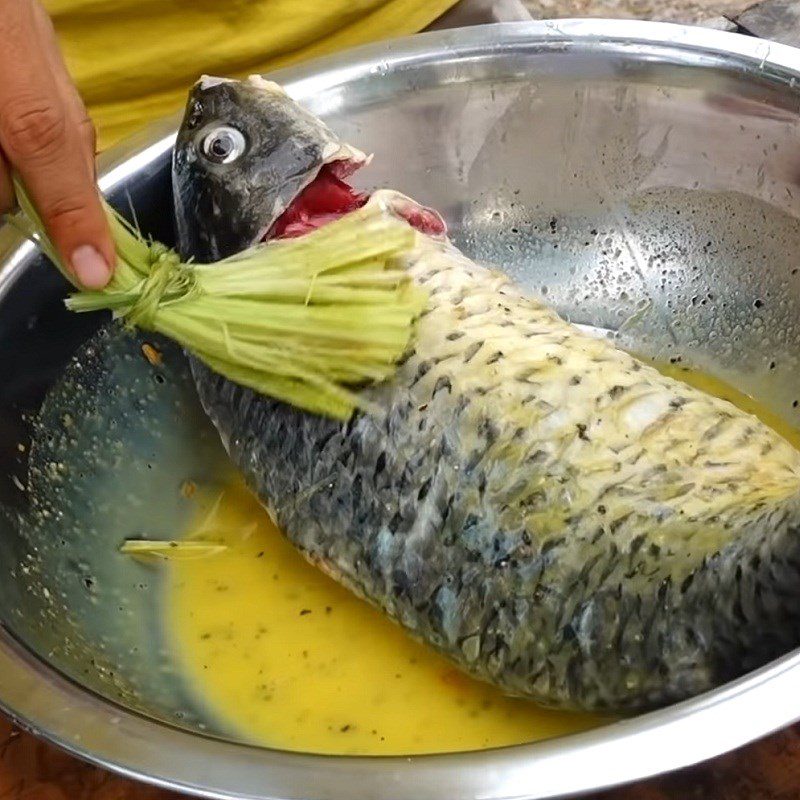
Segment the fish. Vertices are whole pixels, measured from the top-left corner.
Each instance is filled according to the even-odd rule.
[[[275,522],[303,556],[469,674],[546,707],[631,714],[695,696],[769,662],[800,643],[800,453],[769,427],[733,405],[667,376],[604,339],[584,333],[512,281],[498,266],[479,265],[454,247],[440,214],[391,189],[359,193],[346,179],[370,160],[295,102],[281,87],[255,76],[243,82],[203,78],[192,88],[174,149],[173,176],[177,238],[182,256],[206,262],[231,255],[256,243],[300,235],[370,202],[408,223],[417,233],[401,264],[430,297],[411,346],[392,379],[363,389],[371,410],[343,422],[305,412],[237,385],[193,360],[192,369],[199,397],[233,462]]]

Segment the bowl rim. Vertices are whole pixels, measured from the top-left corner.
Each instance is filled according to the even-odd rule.
[[[12,633],[0,625],[0,708],[24,729],[102,768],[171,790],[209,798],[273,798],[277,800],[379,800],[412,794],[420,800],[547,798],[578,794],[643,779],[701,762],[746,744],[800,719],[800,706],[785,702],[800,689],[800,649],[713,691],[680,703],[592,730],[535,743],[482,751],[439,755],[362,757],[301,754],[221,740],[162,723],[117,705],[70,681],[18,643]],[[426,33],[365,46],[270,74],[297,98],[368,75],[388,64],[409,66],[434,60],[437,55],[457,59],[514,48],[577,48],[633,54],[641,58],[667,52],[696,67],[724,63],[794,86],[800,78],[800,49],[728,32],[668,23],[601,19],[569,19],[490,25]],[[106,153],[100,161],[100,187],[108,192],[171,151],[179,114],[154,124]],[[0,301],[32,261],[34,246],[15,240],[0,251]]]

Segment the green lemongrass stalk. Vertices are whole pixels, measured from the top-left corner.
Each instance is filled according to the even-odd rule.
[[[155,559],[170,560],[191,560],[220,554],[228,549],[227,544],[187,540],[131,540],[124,541],[119,549],[121,553],[145,560]]]
[[[302,237],[259,245],[213,264],[183,263],[175,252],[146,238],[109,206],[105,206],[119,261],[110,284],[101,291],[82,291],[60,258],[22,184],[14,182],[22,214],[11,221],[41,248],[67,280],[80,289],[66,300],[67,307],[78,313],[106,309],[129,325],[158,332],[179,343],[215,371],[240,384],[312,412],[343,419],[368,406],[357,387],[389,378],[409,346],[415,321],[426,305],[427,295],[411,283],[398,258],[413,246],[416,234],[408,225],[370,204]]]

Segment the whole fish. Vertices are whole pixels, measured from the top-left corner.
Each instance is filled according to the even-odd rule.
[[[469,672],[511,693],[561,708],[626,711],[650,707],[694,695],[770,660],[800,643],[800,453],[753,416],[656,371],[605,341],[583,334],[501,274],[473,263],[448,242],[440,216],[396,192],[357,193],[343,179],[368,160],[272,84],[256,77],[243,82],[204,78],[192,90],[173,156],[176,215],[181,252],[202,262],[224,257],[264,239],[301,234],[369,201],[407,220],[419,233],[404,266],[431,295],[411,352],[392,381],[365,390],[377,411],[356,415],[346,424],[310,414],[247,390],[194,363],[197,390],[231,457],[282,530],[308,559]]]

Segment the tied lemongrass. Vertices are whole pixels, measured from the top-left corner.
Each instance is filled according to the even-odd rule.
[[[302,237],[259,244],[233,256],[211,264],[184,263],[174,250],[147,238],[104,201],[116,249],[117,265],[110,283],[102,291],[82,291],[60,257],[22,184],[14,181],[21,212],[11,222],[37,245],[77,290],[65,302],[75,313],[109,309],[128,326],[154,331],[174,340],[213,370],[237,383],[310,412],[344,420],[369,406],[358,388],[390,378],[410,344],[416,320],[426,305],[427,293],[413,284],[401,264],[401,256],[413,246],[416,235],[411,226],[371,203]]]

